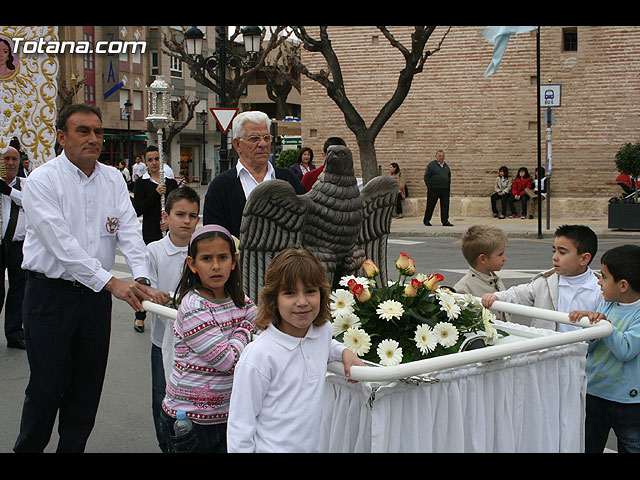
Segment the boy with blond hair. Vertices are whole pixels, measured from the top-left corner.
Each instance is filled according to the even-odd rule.
[[[454,286],[456,293],[468,293],[481,298],[485,293],[494,293],[505,289],[503,281],[495,272],[499,271],[507,259],[505,252],[507,241],[506,235],[500,228],[484,225],[473,225],[462,235],[462,252],[469,266],[469,270]]]

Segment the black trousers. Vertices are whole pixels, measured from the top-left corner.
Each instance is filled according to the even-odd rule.
[[[27,276],[23,308],[23,317],[27,357],[31,371],[24,402],[19,435],[14,446],[14,452],[42,452],[49,443],[55,420],[58,413],[58,431],[60,438],[56,452],[83,452],[88,438],[93,428],[101,394],[107,362],[110,337],[112,300],[110,293],[106,291],[96,292],[83,286],[74,286],[67,282],[36,278],[29,272]]]
[[[430,222],[433,213],[438,200],[440,201],[440,210],[441,222],[444,224],[448,222],[449,216],[449,205],[450,189],[439,189],[429,188],[427,192],[427,203],[423,223]]]
[[[21,267],[23,256],[22,252],[23,242],[12,242],[7,251],[6,264],[4,269],[0,272],[0,310],[4,308],[5,318],[5,336],[8,341],[16,341],[24,339],[22,316],[22,308],[24,292],[26,280],[26,273]],[[9,289],[5,289],[5,268],[8,276]]]

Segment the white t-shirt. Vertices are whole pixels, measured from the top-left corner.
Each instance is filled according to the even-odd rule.
[[[589,267],[584,273],[576,276],[569,276],[559,275],[558,282],[558,311],[566,313],[576,310],[583,310],[595,312],[602,298],[601,290],[598,284],[598,279],[593,271]],[[557,323],[557,331],[567,331],[582,328],[580,327]]]

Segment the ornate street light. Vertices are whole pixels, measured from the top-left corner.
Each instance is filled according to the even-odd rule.
[[[202,168],[201,185],[206,185],[207,183],[206,174],[207,176],[206,167],[206,161],[205,150],[206,140],[205,133],[206,135],[207,118],[208,114],[206,110],[202,110],[204,111],[198,113],[198,116],[202,125]]]
[[[147,88],[148,94],[148,115],[146,120],[152,123],[153,127],[157,130],[157,144],[160,162],[160,184],[164,184],[164,164],[163,141],[163,129],[173,123],[173,119],[171,113],[171,104],[170,97],[172,88],[164,79],[162,75],[158,75],[153,83]],[[161,211],[164,211],[164,195],[161,198]]]
[[[130,123],[133,105],[128,98],[127,101],[124,103],[125,113],[127,117],[127,130],[128,134],[127,138],[127,155],[128,157],[126,167],[128,168],[131,161],[132,154],[131,133]]]
[[[194,25],[184,33],[184,44],[186,52],[194,61],[193,68],[209,74],[212,78],[218,76],[220,92],[219,96],[221,109],[226,107],[226,68],[251,67],[255,56],[259,51],[262,33],[262,29],[257,26],[246,26],[241,29],[245,47],[245,53],[248,59],[227,50],[227,26],[221,27],[222,33],[217,42],[217,47],[211,55],[205,58],[202,53],[204,33]],[[221,133],[220,158],[220,171],[228,170],[227,147],[226,133]]]

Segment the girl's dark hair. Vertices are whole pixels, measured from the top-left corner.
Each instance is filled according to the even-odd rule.
[[[400,168],[397,162],[391,162],[390,165],[395,168],[395,173],[400,173]]]
[[[202,286],[201,280],[197,274],[192,272],[185,260],[182,274],[174,295],[174,306],[177,308],[187,293]],[[225,291],[231,298],[236,306],[240,308],[245,307],[245,296],[242,287],[242,279],[238,262],[236,268],[231,271],[230,275],[225,284]],[[234,258],[237,253],[234,240],[221,232],[206,232],[193,239],[189,246],[188,252],[188,256],[192,258],[196,258],[198,250],[198,244],[200,241],[216,237],[224,239],[229,245],[230,251]]]
[[[309,163],[312,163],[313,159],[313,151],[311,148],[307,147],[303,147],[298,153],[296,160],[296,163],[300,164],[302,161],[302,156],[304,152],[308,151],[310,155]]]
[[[508,178],[509,174],[508,167],[506,166],[502,166],[499,168],[499,172],[502,171],[504,172],[504,177],[507,178]]]
[[[604,253],[601,258],[601,264],[606,265],[608,270],[615,282],[625,279],[634,291],[640,293],[640,246],[628,244],[630,245],[622,245],[611,249]]]
[[[331,291],[326,276],[326,271],[316,257],[307,250],[295,245],[281,252],[272,259],[265,275],[264,285],[260,293],[260,299],[255,324],[259,328],[264,330],[271,324],[277,326],[282,320],[277,308],[277,300],[280,292],[294,288],[300,279],[305,286],[317,287],[320,292],[320,310],[317,317],[313,322],[314,325],[322,325],[330,318],[329,299]]]
[[[527,168],[525,167],[520,167],[518,171],[518,176],[520,176],[520,172],[524,171],[525,175],[524,174],[524,178],[530,178],[530,175]]]

